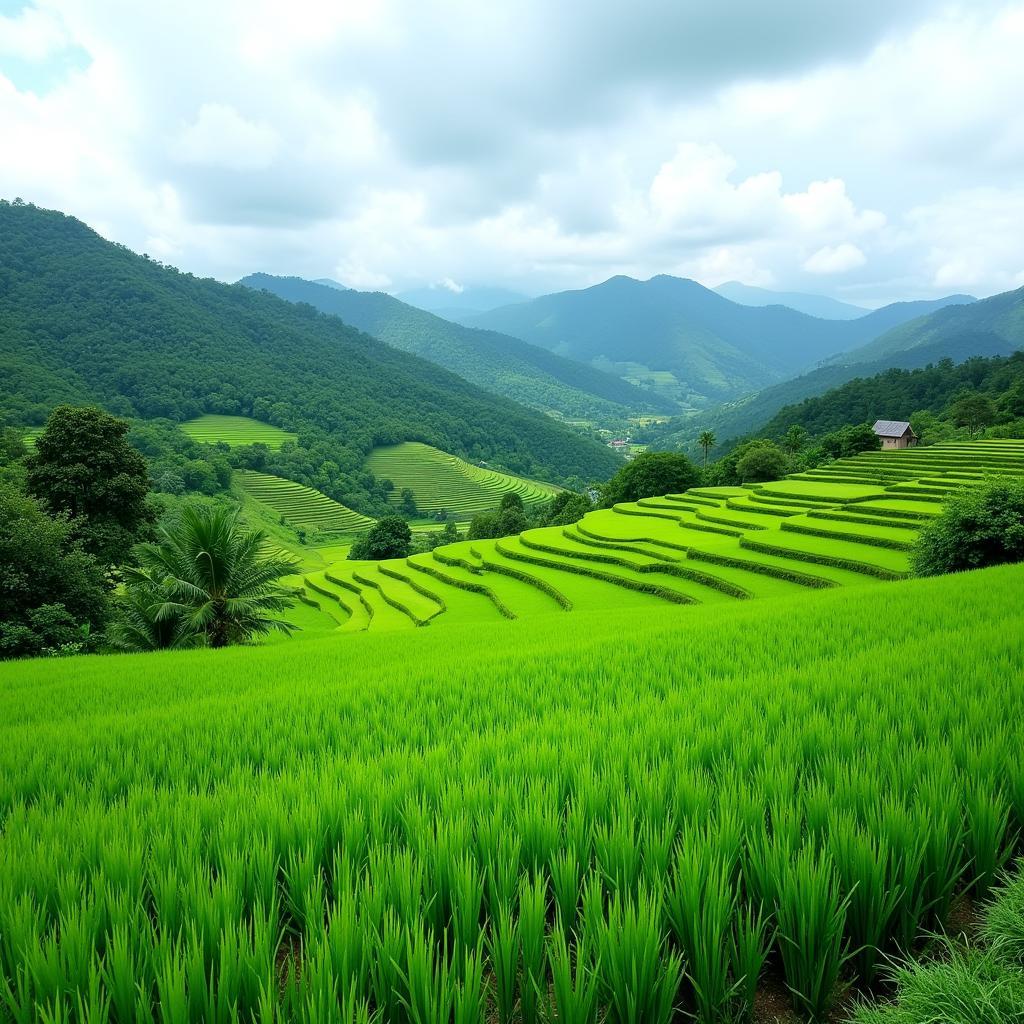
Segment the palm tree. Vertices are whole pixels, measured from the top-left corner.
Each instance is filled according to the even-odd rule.
[[[134,574],[137,586],[148,588],[151,600],[149,608],[155,622],[178,622],[173,635],[186,637],[192,633],[215,649],[278,629],[289,634],[295,627],[273,615],[291,606],[291,593],[279,584],[280,577],[295,572],[298,565],[289,559],[262,556],[260,550],[266,535],[262,530],[246,530],[239,522],[240,509],[185,506],[175,524],[161,529],[159,543],[141,545],[136,549],[143,572]]]
[[[699,436],[698,442],[703,449],[704,457],[703,467],[706,471],[708,454],[709,449],[715,446],[716,442],[716,438],[714,432],[709,430],[703,430]]]
[[[149,570],[126,567],[124,571],[127,583],[124,594],[119,597],[116,603],[117,616],[106,632],[106,639],[114,649],[132,652],[142,652],[169,649],[181,649],[199,646],[203,639],[202,633],[190,628],[182,614],[158,616],[163,606],[171,600],[171,594],[162,580],[155,579]]]

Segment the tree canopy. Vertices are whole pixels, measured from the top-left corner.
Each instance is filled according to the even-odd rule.
[[[617,503],[635,501],[642,498],[671,493],[679,493],[700,483],[700,473],[687,456],[680,452],[644,452],[621,467],[602,489],[602,505],[607,508]]]
[[[352,560],[381,560],[393,558],[406,558],[410,553],[412,538],[411,530],[407,522],[401,517],[392,515],[381,519],[355,542],[350,550],[348,558]]]
[[[155,521],[155,512],[146,500],[149,489],[149,474],[144,457],[126,441],[129,423],[94,407],[79,408],[62,404],[53,410],[43,433],[37,439],[35,452],[26,460],[28,492],[52,511],[69,516],[73,536],[81,540],[83,548],[106,564],[118,564],[126,560],[132,546],[147,535]]]

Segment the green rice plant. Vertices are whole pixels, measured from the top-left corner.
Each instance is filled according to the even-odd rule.
[[[736,904],[736,895],[732,887],[730,869],[722,860],[709,854],[700,834],[686,833],[677,851],[665,896],[666,916],[682,955],[685,974],[692,987],[697,1019],[704,1024],[714,1024],[722,1018],[734,993],[734,985],[730,977],[731,960],[728,943]]]
[[[1013,969],[1024,970],[1024,862],[1018,862],[1015,875],[1011,878],[1005,878],[1001,887],[993,895],[985,909],[981,931],[984,938],[1000,961]]]
[[[574,846],[569,845],[553,854],[549,866],[551,885],[557,913],[557,919],[561,927],[570,933],[575,927],[584,865]]]
[[[545,934],[548,902],[545,882],[542,876],[536,875],[531,880],[524,878],[520,885],[518,907],[518,926],[520,945],[521,978],[520,985],[520,1018],[523,1024],[536,1024],[539,1018],[540,998],[538,994],[546,989],[545,958]]]
[[[733,981],[732,1005],[736,1016],[740,1022],[749,1021],[753,1015],[756,995],[764,966],[774,939],[774,933],[761,909],[747,905],[738,909],[734,919],[729,945],[730,968]]]
[[[641,888],[635,899],[617,891],[611,895],[606,914],[590,928],[598,937],[598,959],[597,972],[603,1001],[608,1008],[608,1019],[616,1024],[666,1024],[674,1017],[676,999],[682,979],[682,964],[678,954],[667,950],[661,927],[662,909],[658,900]]]
[[[509,1024],[515,1011],[520,974],[521,952],[518,919],[514,917],[509,903],[497,904],[487,935],[488,961],[494,977],[494,997],[500,1024]]]
[[[572,948],[562,927],[558,925],[552,933],[548,945],[548,963],[551,980],[551,995],[545,1016],[547,1020],[556,1021],[560,1024],[596,1024],[598,1017],[600,987],[598,972],[599,961],[595,953],[577,944]]]
[[[886,840],[875,838],[860,828],[852,815],[833,815],[829,831],[831,856],[843,891],[848,894],[845,925],[847,935],[854,950],[853,958],[860,981],[869,988],[875,981],[883,955],[893,935],[893,921],[899,907],[902,894],[899,886],[891,877],[891,856]]]
[[[1010,806],[999,791],[994,792],[974,785],[966,793],[967,824],[965,841],[971,857],[970,884],[973,890],[980,894],[987,893],[1012,854],[1017,836],[1010,834]]]
[[[404,965],[400,970],[402,992],[399,998],[407,1013],[410,1024],[449,1024],[456,996],[456,982],[445,943],[439,947],[433,942],[433,937],[417,930],[407,932]]]
[[[787,986],[792,994],[795,1007],[814,1021],[825,1021],[834,1001],[842,967],[848,958],[844,930],[848,899],[841,896],[831,862],[809,847],[804,847],[782,872],[777,911],[778,942]]]

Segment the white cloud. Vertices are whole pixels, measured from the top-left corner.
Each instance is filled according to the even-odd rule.
[[[866,257],[860,248],[850,243],[843,243],[836,246],[824,246],[812,254],[802,265],[808,273],[823,275],[844,273],[862,266],[866,263]]]
[[[222,167],[238,171],[262,169],[270,165],[280,150],[280,140],[274,129],[266,125],[246,120],[232,106],[216,103],[205,103],[200,107],[197,118],[180,132],[172,148],[172,155],[181,162],[211,167]]]
[[[982,294],[1013,285],[1024,268],[1019,168],[1024,157],[1024,0],[915,0],[838,5],[822,19],[818,0],[799,0],[770,10],[754,0],[729,0],[714,11],[665,0],[643,0],[633,7],[571,0],[554,6],[534,0],[475,5],[387,0],[337,4],[190,0],[129,11],[114,0],[42,0],[0,22],[0,192],[73,212],[113,238],[197,272],[232,279],[253,270],[338,277],[352,285],[401,288],[441,281],[505,284],[533,292],[585,285],[616,273],[693,275],[712,284],[730,278],[781,288],[815,287],[824,274],[837,291],[867,303],[969,289]],[[87,54],[87,68],[68,72],[48,91],[33,93],[4,77],[4,53],[47,62],[70,46]]]
[[[455,294],[460,294],[465,290],[463,286],[447,276],[437,283],[437,287]]]

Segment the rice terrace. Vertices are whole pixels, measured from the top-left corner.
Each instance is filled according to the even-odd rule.
[[[0,13],[0,381],[0,1024],[1024,1024],[1024,241],[1020,171],[1024,122],[1024,0],[857,5],[662,3],[411,3],[141,5],[9,0]]]

